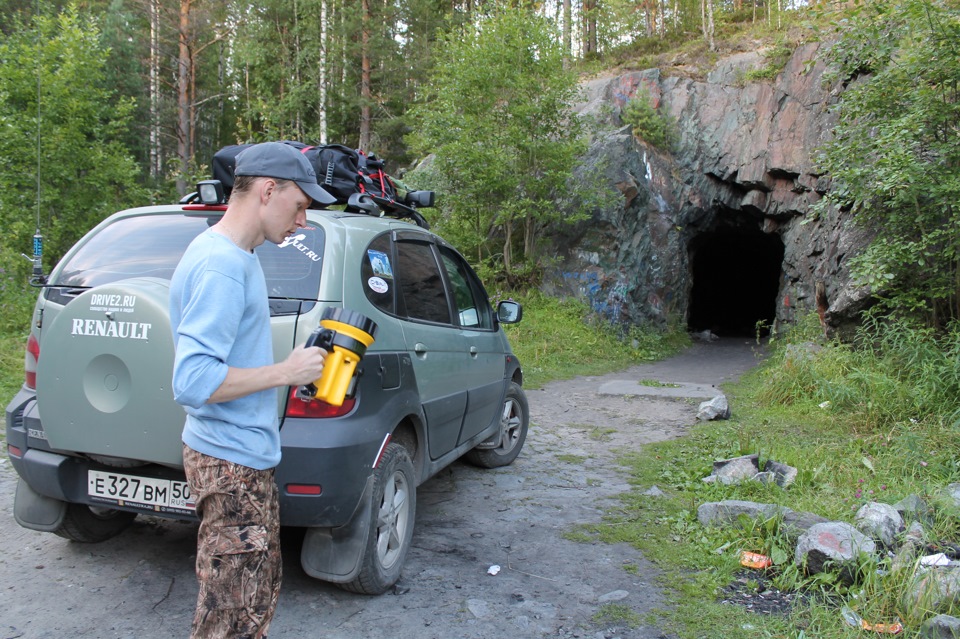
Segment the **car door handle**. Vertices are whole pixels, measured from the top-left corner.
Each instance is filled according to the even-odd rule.
[[[418,342],[414,345],[414,350],[417,355],[424,355],[428,350],[425,344]]]
[[[469,354],[470,352],[471,356],[476,357],[478,353],[478,349],[474,346],[469,347]]]

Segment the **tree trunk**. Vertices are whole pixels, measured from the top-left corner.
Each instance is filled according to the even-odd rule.
[[[319,88],[319,144],[327,144],[328,129],[327,112],[327,61],[328,43],[327,22],[328,18],[327,9],[327,0],[321,0],[320,7],[320,37],[319,68],[318,80]]]
[[[569,68],[572,58],[572,27],[571,23],[572,15],[572,4],[571,0],[562,0],[563,26],[563,36],[564,64],[565,68]]]
[[[176,134],[179,169],[176,181],[178,195],[183,196],[186,192],[186,177],[189,165],[189,157],[190,100],[189,91],[191,82],[189,77],[191,66],[189,40],[190,14],[192,0],[180,0],[179,11],[178,34],[177,93],[177,121]]]
[[[370,26],[372,19],[370,12],[369,0],[362,0],[361,54],[361,97],[359,147],[364,150],[369,149],[371,137],[371,106],[372,102],[371,81],[371,65],[369,52],[370,40]]]
[[[503,223],[504,234],[503,253],[503,263],[504,271],[508,276],[512,271],[512,257],[513,225],[512,220],[507,219]]]
[[[583,33],[583,56],[597,52],[596,16],[595,17],[596,0],[583,0],[582,8],[583,8],[583,21],[584,26]]]
[[[707,40],[710,51],[716,51],[714,36],[715,34],[714,15],[714,4],[713,0],[702,0],[701,4],[702,20],[704,37]]]
[[[534,216],[530,215],[525,219],[524,232],[524,256],[528,264],[533,264],[536,260],[536,220]]]
[[[149,111],[150,115],[149,128],[149,176],[155,184],[162,174],[162,165],[160,123],[160,62],[159,39],[160,24],[158,0],[149,0],[148,6],[150,27],[149,46]]]
[[[187,166],[189,167],[190,160],[195,157],[196,151],[197,111],[196,89],[197,69],[197,57],[194,51],[192,42],[188,42],[188,59],[189,63],[188,70],[189,87],[187,96],[188,112],[187,141]]]
[[[301,72],[301,29],[299,21],[299,9],[297,0],[294,0],[292,13],[293,17],[293,38],[292,42],[293,52],[293,64],[294,68],[293,79],[297,88],[303,85],[303,80]],[[298,140],[304,140],[304,121],[301,103],[298,100],[293,124],[294,130],[294,138]]]

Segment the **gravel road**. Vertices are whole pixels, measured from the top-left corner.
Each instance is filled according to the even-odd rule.
[[[513,466],[488,471],[457,462],[419,487],[416,530],[401,581],[391,593],[376,597],[356,595],[308,578],[299,567],[300,530],[283,531],[285,577],[279,608],[270,633],[271,639],[313,638],[463,639],[569,637],[596,639],[658,639],[665,636],[646,614],[666,606],[655,584],[656,570],[634,549],[626,545],[587,544],[566,540],[562,534],[577,524],[597,522],[616,495],[630,489],[614,458],[629,448],[682,435],[695,420],[697,404],[717,385],[732,380],[756,363],[755,344],[745,339],[697,344],[671,360],[596,377],[582,377],[527,390],[532,424],[525,448]],[[78,544],[18,527],[12,514],[16,475],[5,456],[0,466],[0,638],[98,638],[163,639],[187,636],[197,590],[193,569],[196,525],[141,516],[123,535],[100,544]],[[597,624],[596,615],[606,603],[629,607],[644,623],[635,627]],[[652,379],[682,385],[666,391],[636,382]]]

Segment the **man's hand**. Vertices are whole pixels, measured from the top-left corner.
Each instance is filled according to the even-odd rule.
[[[312,383],[320,378],[326,357],[328,353],[325,349],[315,346],[305,347],[296,347],[281,365],[289,377],[288,386],[298,386]]]
[[[209,399],[207,403],[218,403],[228,401],[270,388],[305,385],[314,382],[320,378],[328,351],[316,346],[305,348],[301,346],[297,348],[282,362],[259,368],[229,368],[225,380]]]

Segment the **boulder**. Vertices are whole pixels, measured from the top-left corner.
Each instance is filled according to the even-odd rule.
[[[898,572],[907,568],[913,567],[924,545],[924,532],[922,524],[914,520],[908,527],[902,538],[903,543],[896,552],[891,565],[891,571]]]
[[[852,583],[858,566],[861,553],[873,554],[876,550],[876,544],[851,525],[844,522],[831,522],[814,524],[798,539],[795,555],[795,563],[810,574],[817,574],[828,569],[837,571],[844,581]]]
[[[893,505],[905,522],[911,522],[916,521],[928,526],[933,524],[934,520],[932,509],[922,498],[915,494],[910,494],[905,497]]]
[[[868,502],[857,511],[854,522],[857,529],[866,535],[878,541],[885,547],[891,549],[897,545],[897,538],[905,529],[903,519],[897,510],[891,505],[877,502]]]
[[[706,527],[713,526],[739,525],[741,516],[746,516],[751,522],[760,519],[768,519],[775,516],[793,511],[783,506],[738,500],[727,500],[720,502],[709,502],[701,504],[697,510],[697,517],[700,524]]]
[[[726,395],[721,394],[708,401],[703,402],[699,405],[696,417],[698,420],[707,421],[720,419],[725,420],[730,418],[731,413]]]
[[[918,569],[916,575],[904,594],[903,604],[905,609],[915,615],[920,615],[927,611],[936,612],[944,612],[960,603],[960,563],[951,562],[951,565],[925,568]]]
[[[784,509],[783,518],[780,531],[790,543],[796,544],[801,536],[809,530],[814,525],[829,522],[827,518],[809,512],[795,511],[788,509]]]
[[[764,465],[763,470],[774,474],[774,481],[781,487],[785,488],[793,483],[798,474],[798,469],[783,463],[771,460],[767,460]]]
[[[960,621],[957,617],[941,614],[926,620],[921,627],[920,636],[924,639],[960,639]]]
[[[941,493],[942,497],[954,508],[960,509],[960,483],[952,483],[945,487]]]
[[[735,485],[747,480],[753,480],[759,471],[758,456],[755,454],[724,460],[714,462],[714,475],[719,482],[726,485]]]

